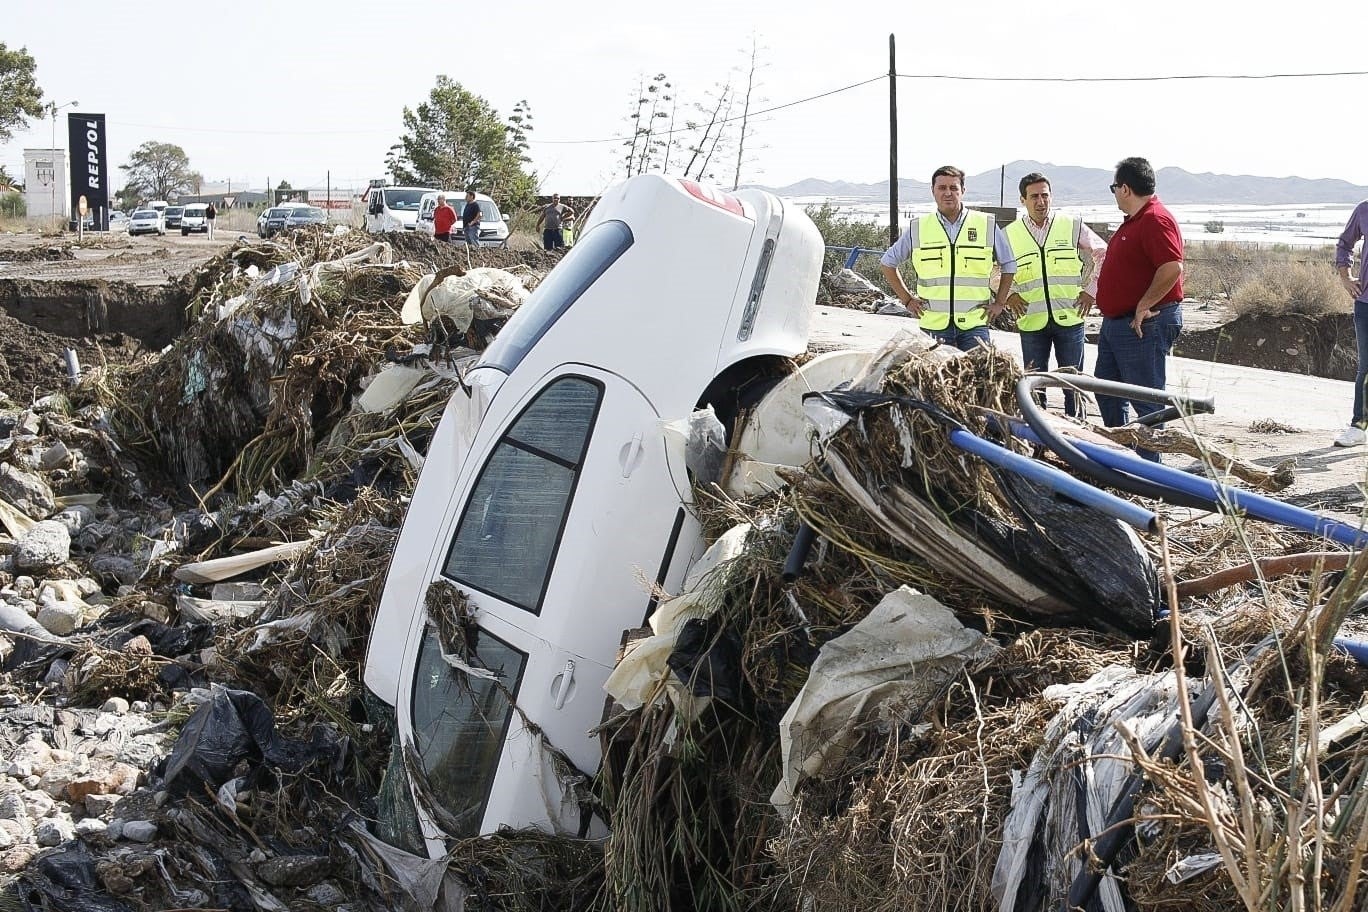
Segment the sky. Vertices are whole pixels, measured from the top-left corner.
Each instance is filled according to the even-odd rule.
[[[78,112],[107,114],[110,158],[119,165],[145,140],[178,143],[204,178],[257,189],[286,180],[296,187],[359,187],[384,173],[384,154],[402,133],[402,110],[423,103],[441,73],[486,99],[504,117],[524,98],[533,114],[531,165],[545,193],[595,194],[623,174],[624,138],[640,81],[664,72],[684,110],[729,78],[745,82],[753,40],[758,50],[753,110],[787,106],[754,119],[740,181],[780,187],[808,177],[871,183],[889,177],[889,35],[896,38],[900,177],[926,180],[939,164],[956,164],[972,175],[1018,159],[1106,168],[1129,154],[1195,172],[1343,179],[1368,186],[1368,75],[1265,79],[1092,82],[963,81],[935,77],[1088,79],[1368,71],[1368,3],[1311,1],[1269,9],[1202,0],[1032,5],[988,0],[947,8],[916,2],[811,3],[806,0],[693,0],[684,4],[526,0],[487,3],[330,0],[239,0],[231,4],[0,0],[9,11],[0,41],[34,55],[44,98]],[[52,144],[52,120],[44,117],[0,147],[0,164],[22,175],[22,149]],[[56,122],[57,145],[65,146],[65,110]],[[722,171],[731,184],[735,158]]]

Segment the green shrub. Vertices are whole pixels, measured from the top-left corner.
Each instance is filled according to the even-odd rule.
[[[1230,305],[1237,315],[1254,314],[1297,314],[1316,315],[1352,311],[1352,302],[1345,292],[1329,259],[1323,262],[1266,262],[1254,268],[1235,288],[1230,298]]]
[[[859,247],[873,251],[858,258],[854,271],[872,281],[881,289],[888,290],[879,267],[879,257],[889,245],[887,226],[872,222],[852,220],[842,216],[839,211],[826,202],[820,207],[808,207],[806,212],[818,229],[826,246]],[[844,252],[828,251],[824,259],[823,272],[838,271],[843,265],[848,253]]]
[[[1224,233],[1224,222],[1219,220],[1209,220],[1204,225],[1204,229],[1207,233],[1214,234]]]
[[[11,218],[22,218],[27,215],[26,202],[22,193],[16,192],[0,193],[0,216]]]

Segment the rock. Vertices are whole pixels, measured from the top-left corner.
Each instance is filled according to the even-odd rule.
[[[100,711],[121,715],[125,714],[129,711],[130,707],[129,701],[121,697],[116,696],[109,699],[100,707]]]
[[[70,555],[71,538],[67,528],[59,522],[51,520],[44,520],[36,524],[26,533],[16,539],[13,554],[16,568],[21,570],[46,569],[58,566],[66,562]]]
[[[62,467],[71,462],[72,456],[71,452],[65,444],[60,440],[43,450],[39,458],[40,467],[45,471],[51,471]]]
[[[74,830],[74,835],[81,838],[102,835],[106,833],[108,826],[106,822],[97,818],[87,817],[75,823]]]
[[[0,819],[0,832],[6,833],[16,841],[25,842],[31,839],[32,833],[32,823],[26,816],[23,820],[13,819]]]
[[[46,685],[61,685],[70,667],[70,660],[63,658],[59,658],[52,662],[47,672],[42,679],[42,683]]]
[[[63,817],[53,817],[39,821],[34,830],[35,841],[41,846],[57,846],[74,838],[75,830],[71,820]]]
[[[123,796],[117,794],[93,793],[86,796],[84,800],[84,805],[87,815],[94,817],[103,817],[114,810]]]
[[[55,801],[47,792],[35,790],[29,790],[24,795],[24,799],[28,812],[29,817],[36,819],[44,818],[52,812],[55,806]]]
[[[36,586],[32,577],[27,575],[20,575],[15,578],[13,584],[13,590],[20,598],[29,599],[34,599],[36,592]]]
[[[51,748],[40,739],[31,739],[26,741],[17,748],[6,771],[12,777],[22,779],[32,775],[42,775],[52,764]]]
[[[52,514],[55,508],[55,500],[51,488],[41,477],[14,467],[7,463],[0,463],[0,495],[21,511],[34,519],[43,520]]]
[[[12,433],[15,436],[38,436],[41,427],[40,419],[34,410],[26,410],[19,418]]]
[[[58,636],[67,636],[83,623],[84,613],[81,607],[70,602],[62,601],[49,601],[40,608],[36,618],[37,622],[50,632]]]
[[[330,908],[336,908],[346,899],[346,895],[336,886],[328,882],[324,882],[311,887],[306,893],[306,898],[319,905]]]
[[[0,819],[26,821],[29,816],[28,808],[21,795],[15,792],[10,792],[0,796]]]
[[[157,837],[157,826],[154,822],[145,820],[134,820],[124,822],[121,833],[121,837],[128,840],[145,843],[150,842]]]
[[[0,829],[0,849],[7,849],[14,845],[16,841],[16,836],[4,829]]]
[[[266,883],[279,887],[298,887],[317,883],[331,872],[331,860],[328,856],[318,855],[291,855],[274,857],[259,864],[255,871]]]
[[[4,693],[0,695],[0,708],[12,708],[18,706],[22,701],[18,694],[10,693]]]
[[[108,823],[106,834],[111,840],[117,840],[121,838],[125,822],[119,818],[115,818]]]
[[[133,702],[130,707],[131,711],[138,713],[148,713],[151,709],[151,704],[147,701],[139,700]]]
[[[139,771],[127,764],[115,763],[107,769],[87,775],[72,778],[66,785],[61,796],[72,803],[80,803],[86,801],[88,797],[95,795],[128,795],[136,788]]]

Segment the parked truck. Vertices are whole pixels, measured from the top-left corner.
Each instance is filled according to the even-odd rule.
[[[724,193],[696,182],[643,174],[606,192],[575,245],[545,278],[466,375],[436,430],[395,550],[368,649],[364,682],[396,711],[398,735],[411,763],[386,819],[415,819],[431,855],[443,852],[443,838],[491,833],[501,827],[536,827],[555,833],[604,833],[605,823],[587,818],[555,771],[563,759],[588,775],[600,766],[600,744],[588,734],[604,713],[604,690],[624,630],[641,626],[657,605],[659,591],[676,591],[703,548],[682,447],[672,443],[664,425],[711,404],[727,428],[743,400],[780,381],[793,358],[805,351],[823,255],[822,238],[802,210],[758,189]],[[426,605],[433,586],[469,605],[475,626],[465,659],[447,655]]]

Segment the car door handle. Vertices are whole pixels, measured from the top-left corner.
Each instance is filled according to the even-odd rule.
[[[644,450],[641,434],[638,433],[628,442],[622,446],[619,456],[622,478],[628,478],[640,463]]]
[[[574,679],[575,664],[573,660],[567,660],[563,672],[553,679],[551,693],[553,701],[553,706],[556,710],[560,710],[568,697],[573,685]]]

